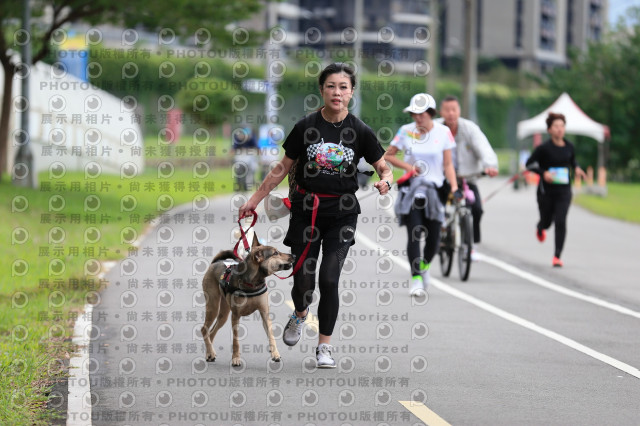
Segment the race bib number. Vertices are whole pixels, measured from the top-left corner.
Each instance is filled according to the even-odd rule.
[[[569,184],[569,169],[565,167],[553,167],[548,170],[552,176],[552,184]]]

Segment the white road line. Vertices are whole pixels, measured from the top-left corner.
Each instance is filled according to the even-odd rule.
[[[565,295],[571,297],[626,315],[640,319],[640,312],[609,302],[571,290],[541,278],[498,259],[482,254],[482,261],[490,264],[529,281],[540,286]]]
[[[574,290],[571,290],[546,280],[491,256],[481,253],[480,256],[482,261],[502,269],[514,275],[518,276],[535,284],[548,289],[565,295],[571,297],[629,316],[640,319],[640,312],[630,309],[620,305],[603,300],[593,296],[589,296]],[[392,217],[396,216],[387,210],[386,213]]]
[[[506,320],[540,334],[596,359],[640,379],[640,370],[623,362],[588,347],[558,333],[552,331],[501,309],[454,288],[436,279],[431,278],[430,283],[436,288]],[[373,249],[381,248],[373,241],[363,234],[357,234],[356,240],[361,242]],[[398,265],[405,269],[406,271],[410,271],[408,261],[392,254],[387,255]]]

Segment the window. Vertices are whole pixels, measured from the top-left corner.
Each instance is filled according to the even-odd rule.
[[[540,35],[539,40],[539,47],[544,50],[548,50],[552,51],[555,50],[556,44],[556,5],[555,0],[543,0],[541,3],[541,7],[540,26],[539,31]]]
[[[516,0],[516,6],[515,29],[515,48],[522,48],[523,46],[522,40],[523,30],[523,24],[522,19],[524,10],[524,6],[523,1],[525,0]]]

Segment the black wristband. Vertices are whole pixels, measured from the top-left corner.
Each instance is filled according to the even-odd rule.
[[[388,189],[391,190],[391,185],[389,181],[387,180],[382,180],[388,185]]]

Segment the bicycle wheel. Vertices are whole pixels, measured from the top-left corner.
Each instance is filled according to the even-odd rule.
[[[471,215],[469,211],[466,211],[460,215],[460,246],[458,250],[458,262],[460,278],[462,281],[466,281],[469,277],[471,264],[471,254],[473,247],[473,224]]]
[[[453,245],[452,236],[450,227],[447,227],[443,232],[441,239],[441,244],[439,252],[439,256],[441,272],[444,277],[449,277],[452,267],[453,259],[453,254],[454,250]]]

